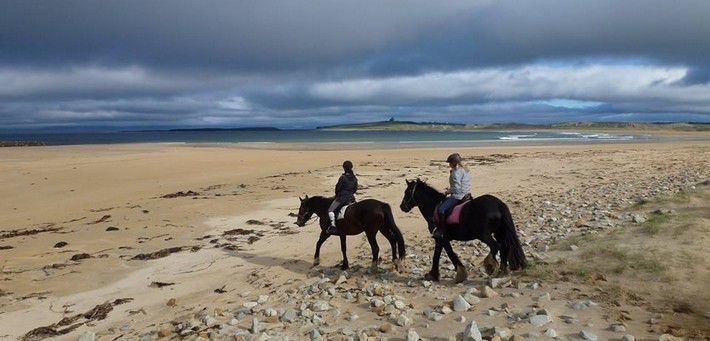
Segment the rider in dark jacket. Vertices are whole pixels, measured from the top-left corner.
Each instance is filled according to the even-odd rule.
[[[335,192],[336,196],[335,199],[329,208],[328,213],[331,223],[331,224],[327,231],[330,234],[339,234],[340,232],[335,224],[335,215],[334,211],[342,204],[348,204],[356,201],[354,195],[357,191],[358,187],[358,181],[353,171],[353,165],[351,161],[345,161],[342,165],[344,172],[340,177],[335,187]]]

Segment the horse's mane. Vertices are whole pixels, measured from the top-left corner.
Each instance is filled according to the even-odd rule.
[[[318,202],[331,200],[335,198],[332,197],[318,196],[312,196],[307,198],[309,199],[307,200],[313,200],[314,202]]]
[[[429,195],[432,195],[445,196],[445,194],[441,192],[434,188],[424,181],[418,178],[416,180],[418,184],[417,186],[418,190],[422,190],[426,191]]]

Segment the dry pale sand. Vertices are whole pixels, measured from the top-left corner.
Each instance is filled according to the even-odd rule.
[[[509,203],[534,194],[562,192],[581,183],[617,179],[680,174],[685,167],[701,168],[710,158],[710,141],[677,141],[564,145],[474,145],[437,148],[361,145],[357,146],[215,145],[145,144],[0,148],[0,290],[0,339],[17,339],[36,328],[54,324],[66,317],[83,313],[103,303],[128,297],[133,300],[115,306],[103,320],[93,320],[58,338],[74,340],[90,329],[102,340],[129,339],[158,330],[170,321],[201,311],[232,311],[261,294],[274,296],[321,273],[310,267],[319,230],[314,222],[300,229],[294,225],[300,195],[330,195],[341,171],[340,165],[345,158],[353,161],[362,189],[358,198],[375,198],[390,203],[407,243],[429,243],[424,220],[416,213],[404,213],[399,210],[406,179],[423,177],[440,190],[446,187],[447,173],[443,159],[454,150],[468,158],[506,156],[503,162],[471,161],[474,194],[493,193]],[[402,293],[418,309],[439,297],[465,290],[452,284],[450,277],[443,280],[438,292],[410,290]],[[351,265],[369,266],[369,247],[363,235],[347,238]],[[339,244],[334,237],[323,245],[321,268],[333,268],[341,260]],[[352,328],[382,324],[381,317],[363,310]],[[424,321],[415,325],[424,338],[449,330],[449,325],[421,327]],[[391,266],[389,246],[383,236],[378,236],[385,271]],[[177,252],[155,259],[132,258],[170,248]],[[240,228],[254,232],[230,237],[223,232]],[[469,286],[483,283],[478,272],[472,271]],[[406,327],[386,337],[404,338]],[[458,331],[463,331],[464,324],[450,320]],[[155,282],[174,284],[160,288],[150,285]],[[176,305],[165,304],[172,298]]]

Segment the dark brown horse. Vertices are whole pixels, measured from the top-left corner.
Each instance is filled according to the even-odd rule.
[[[401,233],[394,220],[390,206],[386,203],[372,199],[366,199],[351,205],[347,208],[344,218],[336,221],[336,226],[341,233],[340,238],[343,257],[341,269],[348,269],[349,265],[346,253],[346,236],[359,234],[365,232],[369,243],[372,249],[372,267],[378,267],[379,247],[376,240],[377,231],[381,232],[390,242],[392,249],[392,259],[395,270],[399,271],[405,256],[405,244]],[[321,246],[331,235],[326,232],[330,224],[328,209],[334,199],[333,197],[328,198],[320,196],[306,197],[301,200],[296,224],[302,228],[314,213],[318,216],[321,229],[320,236],[317,242],[314,258],[314,267],[320,263],[319,255]]]
[[[447,225],[445,238],[436,240],[432,268],[427,277],[439,281],[439,259],[443,248],[456,268],[457,274],[455,281],[459,283],[466,279],[467,273],[465,268],[451,246],[450,240],[460,240],[465,241],[478,239],[489,246],[490,252],[484,262],[486,272],[490,275],[494,274],[500,265],[496,259],[497,254],[500,250],[500,257],[502,265],[500,270],[506,274],[509,270],[516,270],[525,268],[527,264],[509,209],[503,201],[491,195],[483,195],[469,201],[461,211],[460,223]],[[434,226],[433,217],[436,206],[444,200],[446,196],[419,179],[411,181],[406,180],[407,185],[400,207],[402,211],[408,212],[417,206],[428,225],[430,234]]]

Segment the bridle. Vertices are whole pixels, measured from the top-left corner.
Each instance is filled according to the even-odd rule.
[[[313,213],[306,211],[303,215],[299,214],[297,215],[300,221],[301,221],[305,224],[306,222],[312,218]],[[305,217],[309,215],[311,215],[311,217],[307,219]]]
[[[408,199],[404,204],[406,205],[408,210],[410,210],[414,207],[418,205],[417,204],[414,198],[414,194],[418,183],[416,180],[412,189]]]
[[[308,204],[306,204],[307,209],[305,211],[303,215],[300,214],[300,212],[297,216],[299,221],[302,221],[304,225],[314,216],[314,213],[310,212]],[[309,219],[305,217],[309,217],[308,216],[310,215]]]

